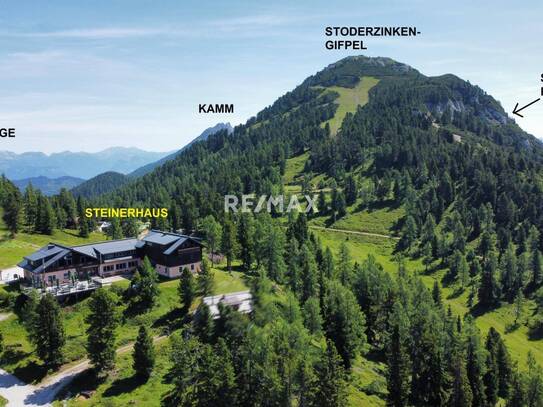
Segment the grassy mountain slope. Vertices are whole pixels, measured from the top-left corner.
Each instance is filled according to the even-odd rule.
[[[330,129],[332,134],[336,134],[340,127],[347,113],[355,113],[358,107],[362,107],[368,102],[370,89],[378,83],[378,79],[370,77],[362,77],[360,81],[352,88],[337,86],[333,86],[326,88],[328,92],[336,93],[340,96],[333,102],[339,106],[334,116],[322,125],[330,124]]]

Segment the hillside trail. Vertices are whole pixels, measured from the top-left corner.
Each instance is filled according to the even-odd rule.
[[[86,359],[72,365],[68,366],[53,375],[46,377],[41,383],[34,385],[25,383],[12,374],[0,369],[0,395],[8,401],[7,406],[19,407],[23,406],[32,407],[38,407],[51,406],[57,394],[76,377],[91,366],[90,361]],[[123,354],[133,349],[134,343],[130,343],[121,347],[116,350],[117,355]],[[153,342],[156,343],[163,341],[167,336],[162,335],[153,337]]]
[[[311,225],[310,224],[309,228],[312,229],[329,231],[336,232],[351,234],[366,236],[378,237],[382,238],[386,238],[395,240],[399,240],[399,237],[394,236],[369,232],[358,231],[354,230],[344,229],[333,228]]]

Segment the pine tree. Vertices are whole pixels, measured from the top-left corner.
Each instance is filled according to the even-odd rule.
[[[57,301],[53,295],[48,293],[42,297],[37,307],[37,317],[35,321],[35,327],[33,330],[33,341],[36,346],[36,352],[39,358],[49,367],[54,367],[58,366],[62,363],[63,359],[62,349],[65,343],[65,332],[62,320],[60,307]]]
[[[38,196],[38,214],[36,219],[37,221],[36,229],[39,233],[51,235],[53,232],[56,221],[54,212],[50,202],[48,198],[41,195]]]
[[[80,217],[79,224],[79,236],[83,238],[88,238],[90,233],[89,232],[89,224],[86,219],[81,219]]]
[[[111,219],[110,220],[110,225],[107,230],[107,233],[110,238],[114,240],[121,239],[123,238],[123,233],[119,218],[113,218]]]
[[[151,264],[149,257],[145,256],[144,260],[138,271],[140,277],[136,288],[138,303],[145,309],[150,309],[154,306],[159,295],[160,294],[158,284],[158,275],[155,269]]]
[[[264,266],[270,278],[274,281],[281,283],[283,282],[286,271],[286,267],[284,254],[285,240],[284,234],[279,226],[271,225],[268,236],[264,246]]]
[[[434,303],[438,306],[442,306],[442,297],[441,290],[439,284],[437,280],[435,280],[433,286],[432,292],[432,296]]]
[[[479,340],[479,333],[473,321],[470,317],[466,322],[466,369],[473,397],[472,406],[475,407],[486,407],[486,401],[485,388],[483,380],[485,372],[484,353]]]
[[[508,398],[505,406],[508,407],[523,407],[527,406],[526,393],[526,388],[523,376],[517,371],[512,374],[510,397]]]
[[[202,302],[199,306],[195,314],[193,322],[193,326],[194,332],[203,343],[210,343],[213,337],[214,332],[214,328],[213,319],[208,305]]]
[[[485,261],[482,274],[480,287],[479,288],[479,303],[486,307],[491,307],[496,305],[499,303],[500,295],[500,288],[497,279],[497,262],[495,252],[489,252]]]
[[[309,330],[310,333],[314,335],[318,335],[322,332],[322,328],[323,320],[321,315],[321,311],[319,299],[316,297],[310,297],[305,303],[303,307],[304,323],[305,327]]]
[[[466,370],[465,359],[464,357],[457,357],[453,362],[453,377],[451,394],[448,405],[451,407],[463,407],[472,405],[473,396]]]
[[[417,236],[417,225],[414,219],[410,214],[406,218],[404,226],[402,232],[402,241],[404,246],[407,250],[411,250],[412,247],[416,240]]]
[[[302,301],[304,301],[313,296],[317,295],[319,291],[318,284],[317,266],[315,261],[315,257],[308,245],[304,243],[301,249],[300,258],[300,263],[301,291],[297,293],[300,297]]]
[[[231,219],[227,217],[224,222],[221,241],[221,250],[226,257],[227,261],[227,268],[229,272],[231,272],[232,266],[232,262],[237,254],[238,248],[238,244],[236,236],[236,229]]]
[[[35,227],[37,219],[38,203],[38,197],[34,188],[30,182],[25,189],[24,202],[25,224],[30,231],[33,231]]]
[[[119,321],[115,295],[108,290],[101,288],[93,293],[89,302],[89,308],[90,312],[86,318],[87,326],[87,350],[88,356],[96,371],[97,375],[101,375],[112,368],[113,368],[115,359],[115,351],[116,331]]]
[[[340,282],[347,287],[351,285],[352,279],[352,270],[351,257],[347,245],[343,242],[342,242],[339,249],[338,261],[336,267],[337,277]]]
[[[517,264],[517,260],[515,254],[515,250],[511,242],[507,248],[501,259],[500,264],[501,285],[502,285],[504,294],[509,301],[513,300],[518,290],[517,285],[518,281],[517,272],[518,274]]]
[[[222,227],[219,222],[218,223],[212,215],[208,215],[203,219],[202,223],[202,227],[207,245],[209,247],[211,254],[212,262],[214,265],[214,256],[217,249],[220,243],[222,232]]]
[[[528,370],[526,378],[526,399],[528,407],[538,407],[543,405],[543,370],[539,364],[538,365],[531,351],[529,351],[527,359]]]
[[[484,376],[485,392],[487,403],[492,406],[494,406],[498,400],[499,380],[499,374],[497,360],[496,361],[497,353],[497,341],[499,335],[492,326],[488,333],[485,344],[486,351],[486,372]]]
[[[239,217],[237,238],[239,243],[239,256],[242,262],[242,267],[244,271],[250,271],[254,258],[254,223],[252,215],[248,213],[244,213]]]
[[[147,328],[141,324],[134,347],[133,354],[133,368],[137,377],[146,381],[150,376],[153,370],[155,363],[155,352],[152,338]]]
[[[336,281],[332,281],[328,286],[325,298],[324,312],[324,316],[326,331],[326,336],[333,341],[337,350],[342,358],[346,368],[350,369],[352,362],[366,341],[365,330],[365,317],[359,306],[353,293]]]
[[[400,303],[396,303],[391,318],[391,332],[387,354],[387,363],[388,367],[387,380],[388,395],[387,396],[387,405],[394,407],[402,407],[407,405],[409,400],[411,363],[409,353],[409,329],[407,317]]]
[[[11,236],[15,236],[19,230],[20,216],[22,205],[18,190],[9,194],[5,200],[3,207],[3,213],[2,218],[5,224],[11,235]]]
[[[198,276],[198,287],[201,295],[205,297],[213,294],[214,286],[215,283],[214,278],[214,273],[207,259],[203,258],[201,263],[201,267]]]
[[[346,178],[345,183],[345,200],[347,205],[349,206],[355,203],[358,193],[357,188],[356,181],[352,174],[351,174]]]
[[[318,385],[315,398],[316,402],[315,406],[322,407],[343,407],[347,405],[347,378],[346,373],[340,358],[332,341],[327,340],[326,345],[326,349],[324,354],[316,367],[316,373]]]
[[[194,278],[192,274],[189,269],[185,267],[182,271],[178,287],[178,292],[180,299],[180,301],[183,305],[182,309],[186,315],[189,311],[191,306],[196,296],[196,292],[195,287]]]

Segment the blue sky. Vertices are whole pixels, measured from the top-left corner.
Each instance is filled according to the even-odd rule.
[[[16,139],[0,139],[0,150],[57,152],[62,151],[97,151],[114,146],[132,146],[154,151],[169,151],[181,147],[206,128],[220,121],[241,123],[327,64],[354,53],[347,51],[329,51],[324,48],[325,26],[415,25],[423,34],[415,38],[367,38],[365,56],[386,56],[411,65],[426,75],[453,73],[478,85],[497,98],[509,113],[517,101],[522,105],[539,97],[543,67],[543,25],[539,22],[543,12],[543,2],[455,1],[447,5],[434,1],[277,1],[273,2],[161,1],[0,1],[0,127],[16,127]],[[526,110],[525,118],[516,120],[526,131],[543,138],[543,101]],[[198,103],[235,103],[235,113],[223,115],[198,115]]]

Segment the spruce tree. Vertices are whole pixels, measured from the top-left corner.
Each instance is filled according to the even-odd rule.
[[[5,224],[11,235],[11,236],[15,236],[19,230],[20,224],[20,213],[22,208],[22,204],[19,191],[17,190],[9,193],[5,200],[3,207],[3,213],[2,218]]]
[[[411,364],[409,352],[409,329],[407,317],[400,303],[396,303],[391,318],[391,333],[388,346],[387,355],[387,363],[388,367],[387,378],[387,386],[388,390],[387,401],[387,406],[398,407],[402,407],[408,404],[410,394],[410,374]]]
[[[97,375],[101,375],[113,368],[115,359],[115,351],[116,331],[119,321],[115,295],[110,291],[103,288],[98,288],[93,294],[89,302],[89,308],[90,312],[86,318],[87,328],[87,347],[88,357],[95,369]]]
[[[213,294],[214,286],[215,283],[214,278],[214,273],[210,266],[209,262],[206,258],[202,258],[201,267],[198,276],[198,287],[201,295],[205,297]]]
[[[341,361],[333,342],[327,339],[325,352],[316,366],[316,372],[318,387],[316,390],[316,401],[315,406],[322,407],[343,407],[347,405],[347,375]]]
[[[36,219],[37,224],[36,229],[39,233],[51,235],[53,232],[56,223],[55,214],[48,198],[40,194],[38,197],[38,213]]]
[[[193,322],[193,326],[194,332],[202,343],[210,343],[212,340],[214,332],[214,324],[212,316],[208,305],[202,302],[199,306],[194,316]]]
[[[159,295],[158,279],[158,275],[155,269],[151,264],[149,259],[146,255],[139,269],[139,277],[138,286],[133,288],[136,288],[139,304],[145,309],[150,309],[154,306]]]
[[[365,327],[365,317],[352,291],[346,288],[336,281],[332,281],[328,286],[325,298],[324,312],[325,318],[326,336],[333,341],[335,347],[342,358],[346,368],[350,370],[353,360],[366,342]]]
[[[230,217],[227,217],[224,222],[222,233],[221,242],[221,249],[222,253],[226,256],[227,262],[227,268],[230,273],[232,268],[232,263],[238,251],[238,244],[236,234],[236,230],[235,226]]]
[[[124,238],[122,228],[120,223],[119,218],[113,218],[111,219],[110,220],[110,225],[107,230],[107,233],[110,238],[114,240],[120,239]]]
[[[463,407],[472,405],[473,396],[466,370],[465,359],[462,355],[462,357],[458,357],[453,361],[452,384],[451,394],[448,405],[451,407]]]
[[[478,295],[480,305],[487,307],[492,307],[498,305],[500,298],[500,289],[497,277],[497,262],[495,252],[489,252],[484,263]]]
[[[254,258],[254,221],[251,213],[242,213],[239,219],[238,225],[237,240],[239,243],[239,256],[242,262],[242,267],[245,272],[250,271]]]
[[[29,230],[29,231],[33,231],[35,227],[36,223],[38,207],[38,197],[35,190],[30,182],[25,189],[24,198],[24,202],[25,224]]]
[[[60,307],[57,300],[53,295],[48,293],[41,298],[37,307],[37,317],[34,322],[35,326],[33,333],[33,341],[36,346],[36,352],[39,358],[49,367],[54,367],[58,366],[62,363],[63,359],[62,349],[65,343],[65,332],[62,320]]]
[[[343,242],[342,242],[339,249],[338,261],[336,267],[336,271],[338,280],[346,287],[350,286],[352,279],[352,268],[351,257],[347,245]]]
[[[155,363],[155,351],[152,338],[147,328],[141,324],[134,347],[133,354],[133,368],[137,377],[145,381],[147,381],[153,370]]]
[[[485,373],[484,352],[480,343],[479,337],[479,333],[471,317],[466,322],[466,366],[467,374],[473,396],[472,403],[472,407],[487,407],[485,389],[483,378]]]
[[[220,243],[222,232],[222,228],[219,222],[218,223],[212,215],[208,215],[203,219],[202,223],[202,227],[204,234],[204,239],[207,245],[210,250],[211,255],[212,263],[214,263],[214,256],[218,247]]]
[[[303,307],[304,324],[311,334],[316,335],[321,334],[323,321],[321,314],[321,311],[319,299],[316,297],[310,297],[305,303]]]
[[[185,267],[182,271],[181,276],[178,287],[178,292],[183,311],[186,315],[188,313],[193,302],[196,296],[196,291],[195,287],[194,278],[190,270]]]
[[[498,400],[499,380],[499,371],[497,361],[497,343],[499,335],[492,326],[488,333],[485,344],[486,351],[486,372],[484,376],[485,392],[487,402],[490,405],[494,406]]]

